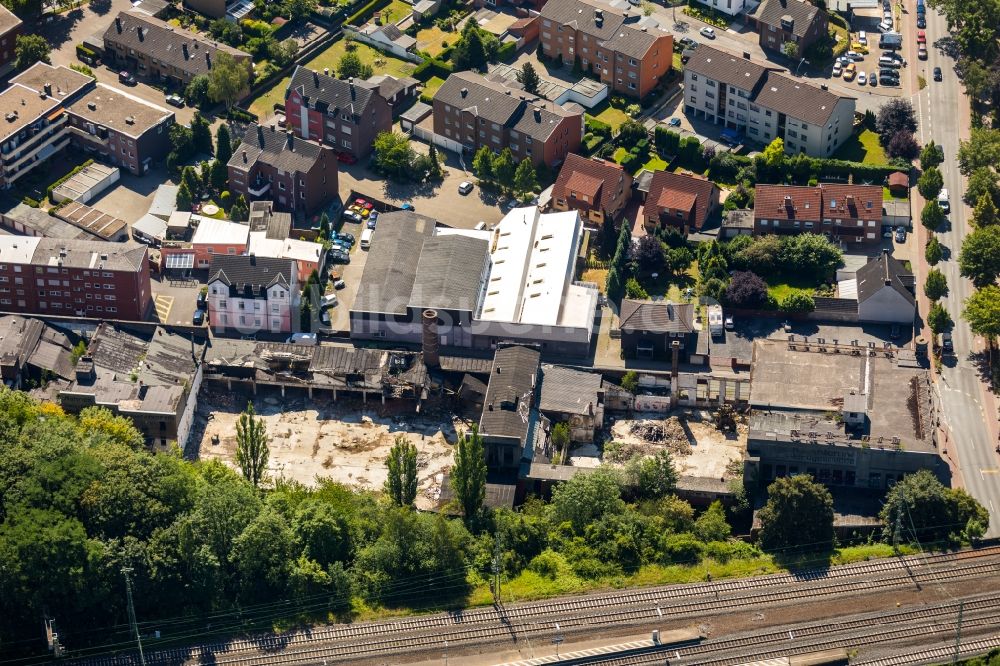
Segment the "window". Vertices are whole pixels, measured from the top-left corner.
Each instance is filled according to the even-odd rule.
[[[343,140],[342,141],[342,146],[345,148],[350,149],[351,147],[351,141],[345,139]]]
[[[694,81],[698,81],[698,75],[694,73],[691,73],[690,76],[691,80]]]
[[[695,95],[691,95],[689,99],[690,102],[695,103],[697,102],[697,98]]]
[[[712,87],[712,88],[716,87],[716,82],[713,80],[707,80],[706,83],[708,87]]]
[[[710,92],[706,92],[705,95],[707,99],[715,99],[715,94]]]

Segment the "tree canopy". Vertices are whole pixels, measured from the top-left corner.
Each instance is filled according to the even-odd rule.
[[[834,514],[832,497],[828,489],[804,474],[776,479],[767,489],[768,501],[758,515],[761,523],[760,539],[762,547],[768,550],[799,548],[818,550],[832,548],[834,537],[833,524]]]
[[[470,520],[477,515],[484,501],[487,469],[482,438],[478,433],[478,429],[475,425],[471,431],[465,433],[459,437],[455,447],[455,463],[452,469],[452,483],[456,497],[466,519]]]
[[[385,484],[385,491],[397,506],[411,506],[415,502],[417,491],[417,454],[416,447],[407,441],[405,436],[398,435],[390,451],[386,461],[387,471],[387,478]]]
[[[983,287],[974,292],[966,299],[962,316],[968,322],[972,332],[988,339],[993,340],[1000,336],[1000,287],[991,284]]]
[[[897,524],[901,527],[899,537],[904,542],[918,542],[924,544],[943,541],[959,542],[968,538],[981,536],[989,526],[989,515],[985,508],[962,489],[946,488],[929,470],[921,470],[915,473],[907,475],[888,491],[880,516],[884,525],[884,538],[888,541],[895,541]]]
[[[16,68],[19,70],[24,70],[39,62],[51,64],[49,55],[51,50],[51,47],[48,41],[40,35],[32,34],[19,34],[16,38],[15,44]]]
[[[231,54],[224,52],[218,52],[215,57],[213,65],[208,75],[209,79],[208,94],[211,101],[224,103],[228,111],[249,88],[250,80],[250,71],[245,62],[237,61]]]
[[[975,229],[964,238],[959,256],[959,265],[962,276],[971,279],[976,286],[981,286],[992,284],[1000,274],[1000,226],[993,225]]]

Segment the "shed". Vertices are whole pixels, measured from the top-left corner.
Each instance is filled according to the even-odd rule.
[[[891,192],[896,195],[904,195],[908,193],[909,187],[909,177],[906,173],[897,171],[889,175],[887,181],[887,185],[890,191]]]
[[[424,102],[417,102],[399,117],[401,129],[405,132],[412,132],[414,127],[432,113],[432,107]]]
[[[149,214],[168,220],[173,212],[177,209],[176,202],[179,187],[174,185],[162,184],[157,189],[152,202],[148,211]]]
[[[108,166],[95,162],[85,167],[54,188],[52,194],[56,204],[67,200],[87,203],[120,179],[120,172],[118,168]]]
[[[134,240],[145,243],[150,245],[157,246],[166,238],[167,226],[167,222],[161,218],[148,213],[132,224],[132,236]]]

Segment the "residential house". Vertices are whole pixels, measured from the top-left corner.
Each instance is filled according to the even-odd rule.
[[[416,38],[403,33],[395,24],[377,25],[373,22],[370,22],[358,30],[351,30],[359,37],[360,41],[366,42],[383,51],[404,59],[411,57],[416,45]]]
[[[492,470],[518,470],[524,457],[529,458],[537,435],[538,418],[536,396],[540,364],[540,352],[533,348],[515,345],[497,349],[491,371],[478,430],[483,442],[488,468]]]
[[[0,6],[0,74],[5,74],[12,70],[16,61],[15,47],[16,39],[22,32],[23,22],[5,6]]]
[[[915,288],[914,275],[900,261],[889,255],[886,249],[856,272],[858,308],[858,319],[862,322],[876,322],[912,325],[916,313]]]
[[[119,13],[104,33],[105,51],[105,60],[111,66],[136,72],[140,76],[175,86],[184,87],[196,76],[209,73],[218,54],[226,53],[245,65],[253,78],[253,65],[251,57],[248,53],[175,26],[139,11],[130,10]]]
[[[749,7],[751,7],[755,4],[755,0],[699,0],[699,3],[717,11],[725,14],[729,16],[737,16]]]
[[[824,86],[816,87],[755,62],[703,44],[692,51],[684,70],[685,113],[723,125],[730,129],[745,133],[751,141],[767,144],[776,138],[783,138],[786,153],[805,153],[813,157],[830,157],[852,134],[856,98],[837,95]]]
[[[645,98],[670,71],[673,57],[673,36],[660,28],[654,19],[642,16],[641,9],[628,7],[623,9],[595,0],[549,0],[540,11],[540,43],[544,56],[571,64],[578,62],[584,72],[595,76],[617,93],[636,98]]]
[[[614,221],[622,214],[632,195],[633,177],[621,166],[613,162],[595,158],[586,158],[570,152],[560,170],[552,191],[552,208],[562,211],[573,209],[580,212],[581,217],[599,226],[608,221]]]
[[[694,324],[695,317],[693,304],[679,304],[668,301],[635,300],[626,298],[622,302],[619,315],[622,351],[626,359],[646,359],[662,361],[672,361],[673,342],[679,342],[679,360],[686,360],[695,350],[697,334]]]
[[[651,233],[661,227],[674,227],[683,234],[700,231],[708,218],[718,207],[720,192],[718,187],[712,182],[702,177],[665,171],[656,171],[653,176],[643,210],[644,227]]]
[[[828,37],[829,19],[826,11],[806,0],[764,0],[748,18],[759,34],[759,43],[762,48],[788,55],[784,44],[791,43],[795,44],[794,58],[804,58],[808,49],[815,42]]]
[[[194,252],[194,267],[200,270],[209,269],[215,256],[224,255],[234,256],[246,254],[250,232],[250,226],[222,219],[217,219],[201,216],[189,243],[183,243],[184,248]],[[164,252],[172,252],[167,247]]]
[[[0,309],[25,313],[128,320],[144,320],[152,305],[147,247],[133,242],[115,242],[12,236],[0,236]]]
[[[183,6],[210,18],[217,19],[225,17],[227,6],[227,0],[183,0]]]
[[[584,130],[584,114],[582,108],[567,109],[542,98],[533,96],[471,72],[458,72],[450,75],[433,98],[433,132],[471,155],[484,145],[497,153],[510,147],[516,161],[528,159],[535,165],[544,164],[552,168],[565,160],[567,155],[579,150]]]
[[[264,331],[272,333],[292,332],[293,324],[298,322],[298,295],[299,287],[296,261],[289,259],[280,259],[247,255],[214,255],[209,269],[208,296],[210,325],[217,330],[234,330],[245,333]]]
[[[297,138],[292,134],[279,131],[273,126],[266,129],[252,123],[228,163],[230,190],[234,197],[241,194],[250,200],[268,199],[274,201],[277,208],[290,211],[299,215],[310,215],[338,195],[338,172],[337,159],[333,149],[313,141]]]
[[[412,105],[417,98],[420,82],[412,77],[396,77],[386,74],[378,74],[356,84],[374,91],[382,98],[388,102],[393,118],[397,117]]]
[[[883,212],[882,201],[883,192],[881,186],[865,185],[831,184],[824,183],[816,187],[771,185],[760,184],[756,188],[754,210],[754,234],[783,234],[809,232],[826,234],[846,244],[864,244],[873,245],[880,242]]]
[[[366,157],[371,151],[377,134],[392,130],[393,117],[389,102],[370,87],[355,83],[354,79],[344,80],[297,65],[285,93],[285,114],[287,126],[300,138],[322,142],[334,148],[336,152],[350,155],[358,159]]]

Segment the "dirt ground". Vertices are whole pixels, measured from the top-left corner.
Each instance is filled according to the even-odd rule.
[[[611,441],[621,444],[612,447],[613,456],[607,455],[609,446],[605,445],[605,458],[613,457],[622,463],[637,453],[651,455],[664,448],[670,449],[679,474],[683,476],[717,478],[728,478],[727,468],[733,461],[741,460],[746,447],[747,433],[745,424],[739,424],[737,434],[720,432],[715,427],[710,414],[706,412],[675,412],[663,417],[656,417],[632,419],[619,419],[611,426]]]
[[[259,397],[254,402],[255,411],[265,422],[270,441],[269,475],[275,478],[293,479],[307,485],[315,484],[318,479],[327,478],[358,488],[381,489],[386,478],[385,459],[396,437],[402,435],[417,447],[419,488],[416,505],[424,510],[434,507],[439,497],[444,472],[453,464],[453,444],[458,432],[466,430],[465,424],[446,415],[409,414],[385,417],[379,416],[376,405],[368,409],[318,400]],[[204,459],[218,459],[235,468],[237,407],[223,397],[215,401],[203,400],[199,404],[194,432],[202,432],[198,456]]]

